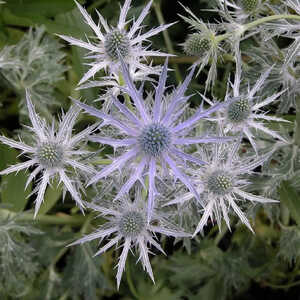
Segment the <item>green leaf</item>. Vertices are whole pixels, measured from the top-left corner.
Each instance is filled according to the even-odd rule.
[[[52,186],[48,186],[48,187],[45,194],[44,200],[39,211],[39,215],[43,215],[47,213],[56,203],[60,198],[62,193],[62,186],[60,185],[59,184],[58,180],[55,180],[52,184]]]
[[[293,218],[297,223],[299,226],[300,224],[300,198],[298,194],[294,188],[292,187],[288,181],[283,181],[279,189],[279,190],[281,205],[286,205],[288,208]]]
[[[58,14],[66,12],[72,10],[75,5],[74,0],[50,0],[52,1],[46,0],[8,0],[5,7],[11,10],[15,15],[23,17],[27,17],[31,18],[35,16],[39,16],[54,17]]]
[[[226,293],[224,290],[224,288],[223,281],[218,278],[214,278],[214,279],[208,281],[204,286],[199,289],[199,291],[195,297],[191,297],[191,300],[201,299],[220,300],[225,299],[226,297]]]
[[[7,208],[11,210],[16,212],[23,211],[25,207],[30,193],[32,188],[31,187],[31,183],[25,191],[25,186],[27,178],[27,171],[20,171],[20,172],[12,174],[2,176],[1,189],[1,197],[2,203],[7,204]],[[1,156],[0,166],[1,170],[9,166],[10,165],[15,164],[21,162],[17,158],[18,154],[19,154],[16,150],[5,145],[0,145],[0,158]]]

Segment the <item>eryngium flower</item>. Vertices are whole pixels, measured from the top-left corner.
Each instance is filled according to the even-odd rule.
[[[121,55],[128,64],[142,70],[146,70],[151,73],[152,67],[143,64],[139,61],[149,56],[165,56],[169,55],[156,51],[148,50],[149,46],[145,46],[141,45],[150,37],[153,36],[166,29],[173,24],[161,25],[156,28],[152,29],[145,33],[141,34],[142,25],[141,24],[148,13],[152,3],[152,0],[145,6],[140,15],[132,24],[131,29],[125,30],[129,22],[125,20],[131,3],[131,0],[126,0],[121,10],[117,27],[110,27],[101,14],[97,11],[100,23],[99,26],[95,24],[91,17],[83,7],[75,1],[86,22],[92,29],[96,35],[96,41],[94,42],[90,41],[86,42],[70,37],[62,35],[58,35],[72,45],[75,45],[91,51],[91,55],[86,57],[90,59],[95,59],[95,61],[90,63],[91,68],[83,77],[78,84],[81,84],[96,74],[101,69],[108,69],[110,73],[114,73],[118,74],[120,70],[120,61],[118,55]],[[102,25],[104,32],[101,31],[100,24]]]
[[[271,152],[260,156],[240,157],[238,153],[240,142],[229,145],[230,144],[215,145],[212,150],[204,154],[205,158],[209,163],[203,167],[194,172],[196,176],[196,182],[198,183],[197,190],[199,192],[201,199],[205,204],[203,214],[193,235],[194,236],[203,229],[209,218],[213,221],[216,220],[220,229],[222,220],[223,218],[230,230],[230,226],[229,214],[232,210],[248,228],[253,231],[249,222],[237,203],[238,202],[242,203],[246,201],[264,203],[277,202],[277,200],[270,199],[247,192],[244,190],[252,183],[248,181],[246,176],[254,173],[253,170],[257,167],[261,165],[270,157]],[[189,192],[176,198],[168,203],[168,205],[179,203],[183,203],[194,198],[193,194]]]
[[[210,63],[210,66],[206,82],[206,88],[212,87],[216,79],[217,73],[217,63],[218,57],[224,51],[221,47],[220,42],[217,37],[217,28],[216,24],[206,24],[200,19],[189,9],[183,6],[185,10],[190,16],[190,18],[183,16],[180,17],[189,24],[190,24],[190,28],[197,31],[190,35],[182,45],[186,54],[188,55],[195,56],[200,58],[193,64],[199,66],[198,75],[204,67]]]
[[[230,20],[232,15],[237,21],[244,21],[248,18],[255,15],[256,14],[262,9],[262,5],[261,0],[240,0],[236,1],[224,0],[218,0],[219,4],[220,10],[219,12],[228,19]]]
[[[22,150],[22,154],[26,154],[30,158],[28,161],[16,164],[0,172],[0,175],[12,173],[35,166],[35,168],[31,173],[27,181],[26,186],[39,174],[41,174],[38,185],[34,191],[38,193],[35,203],[35,210],[34,217],[36,217],[44,197],[47,186],[52,178],[57,175],[63,184],[65,189],[68,190],[78,206],[83,210],[84,206],[82,202],[80,194],[70,178],[67,174],[70,167],[83,172],[83,174],[91,174],[95,171],[89,166],[80,162],[82,155],[88,152],[81,150],[80,145],[86,140],[88,135],[92,132],[93,127],[89,127],[72,137],[72,132],[74,124],[79,114],[80,110],[75,106],[71,107],[69,111],[62,117],[56,132],[53,125],[49,125],[42,119],[38,116],[30,99],[29,91],[26,91],[27,106],[32,127],[28,127],[33,134],[34,141],[32,145],[28,145],[21,141],[18,142],[0,135],[1,142],[15,148]]]
[[[140,191],[137,191],[134,203],[126,198],[122,201],[113,202],[113,205],[108,208],[90,203],[86,203],[86,206],[98,212],[108,221],[94,232],[86,236],[71,244],[72,245],[80,244],[97,239],[101,241],[113,234],[116,235],[97,251],[94,256],[100,255],[115,245],[124,240],[122,253],[119,258],[117,274],[117,286],[119,287],[122,275],[129,250],[132,248],[136,249],[139,253],[139,259],[142,263],[143,267],[149,275],[154,283],[154,278],[149,259],[149,252],[148,245],[153,246],[158,250],[164,254],[165,253],[157,241],[155,234],[161,234],[174,237],[189,237],[190,235],[179,230],[173,225],[158,213],[154,212],[150,223],[147,223],[146,211]]]
[[[155,177],[158,176],[158,168],[161,166],[165,173],[168,172],[168,167],[175,179],[179,179],[199,200],[198,194],[193,185],[192,181],[180,168],[187,161],[201,166],[205,163],[198,158],[184,152],[180,147],[193,144],[217,142],[225,142],[229,139],[225,137],[190,136],[188,135],[195,126],[198,121],[223,107],[223,103],[219,103],[204,112],[202,105],[194,114],[184,122],[180,122],[180,117],[184,112],[186,103],[190,97],[184,95],[190,81],[191,81],[194,71],[194,67],[182,84],[170,95],[170,99],[164,96],[164,92],[166,88],[167,72],[167,60],[164,66],[159,82],[156,88],[154,103],[151,108],[147,107],[146,103],[142,96],[142,90],[138,91],[133,83],[126,66],[122,60],[122,64],[123,76],[127,87],[122,89],[131,97],[135,105],[135,111],[131,111],[127,107],[112,96],[114,104],[121,114],[119,118],[110,114],[106,114],[99,110],[77,101],[75,102],[87,112],[103,120],[103,125],[111,125],[120,130],[120,134],[126,137],[123,139],[114,139],[109,137],[95,136],[91,138],[92,141],[110,145],[115,148],[120,147],[124,147],[124,153],[112,161],[112,163],[104,168],[92,178],[89,184],[92,184],[109,175],[116,170],[123,168],[130,174],[130,178],[121,188],[117,198],[119,198],[130,190],[136,181],[145,182],[143,180],[145,169],[148,168],[149,187],[148,210],[148,222],[150,219],[154,204],[154,199],[157,192],[155,186]]]
[[[256,95],[258,91],[262,88],[271,70],[270,68],[260,77],[252,88],[248,86],[248,90],[245,92],[241,91],[240,85],[241,81],[241,68],[240,53],[237,53],[236,57],[237,61],[236,66],[236,71],[232,93],[229,89],[225,97],[225,101],[231,101],[230,103],[223,112],[222,116],[219,120],[223,125],[225,129],[225,133],[240,133],[245,135],[249,140],[253,148],[257,153],[257,147],[254,138],[257,137],[257,131],[260,131],[274,138],[276,138],[286,143],[286,140],[281,135],[265,126],[261,121],[273,121],[288,122],[281,118],[265,115],[267,114],[260,109],[265,106],[275,101],[284,91],[279,92],[268,97],[262,100],[262,97]]]

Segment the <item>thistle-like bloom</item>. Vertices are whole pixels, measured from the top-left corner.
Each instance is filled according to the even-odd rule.
[[[222,117],[219,120],[225,129],[225,133],[239,133],[246,136],[249,140],[253,148],[257,153],[257,147],[254,139],[257,135],[256,131],[260,131],[272,137],[280,140],[286,142],[284,138],[276,132],[266,127],[261,121],[273,121],[288,122],[281,118],[266,115],[266,112],[261,111],[261,108],[275,101],[278,97],[284,93],[284,91],[282,91],[270,96],[263,100],[260,99],[263,97],[256,96],[257,92],[262,88],[271,70],[270,68],[260,77],[252,88],[248,86],[248,90],[245,92],[241,91],[240,85],[241,81],[241,68],[240,53],[238,53],[236,57],[236,72],[232,92],[228,91],[225,98],[225,101],[232,101],[223,111]]]
[[[204,162],[198,158],[184,152],[181,147],[187,145],[216,142],[225,142],[231,138],[221,137],[193,136],[188,135],[196,125],[198,121],[223,107],[223,103],[218,103],[209,109],[204,111],[202,106],[197,110],[193,116],[180,123],[180,118],[184,112],[186,103],[190,97],[184,95],[190,81],[191,81],[194,71],[194,67],[182,84],[168,98],[163,95],[166,89],[167,71],[167,60],[164,66],[156,91],[154,103],[151,107],[147,107],[147,103],[142,97],[142,90],[138,91],[133,83],[126,66],[122,60],[122,66],[123,74],[126,85],[123,89],[131,98],[135,106],[135,112],[129,109],[117,99],[113,97],[114,104],[119,111],[120,115],[116,117],[111,114],[106,114],[101,111],[80,102],[76,101],[77,104],[87,112],[103,120],[103,125],[110,125],[118,129],[125,139],[114,139],[110,137],[95,136],[91,138],[92,141],[110,145],[115,148],[119,147],[123,147],[125,153],[114,159],[112,163],[104,168],[92,178],[89,184],[96,183],[101,179],[111,174],[116,170],[125,169],[130,174],[130,178],[121,188],[117,198],[119,198],[129,191],[136,181],[144,182],[145,169],[148,168],[149,189],[148,192],[148,222],[151,218],[151,213],[154,206],[154,199],[157,192],[155,186],[155,178],[159,173],[160,166],[165,173],[172,173],[173,179],[178,179],[199,199],[198,194],[193,185],[192,181],[180,168],[187,162],[202,166]]]
[[[161,25],[156,28],[152,29],[145,33],[141,34],[142,22],[149,12],[152,2],[151,1],[145,6],[140,15],[132,24],[132,25],[127,32],[126,28],[129,22],[125,20],[132,0],[126,0],[121,10],[117,27],[110,27],[101,14],[97,11],[100,23],[99,26],[95,24],[91,17],[83,7],[75,1],[87,24],[89,25],[96,35],[96,41],[94,42],[90,41],[86,42],[70,37],[62,35],[58,35],[71,44],[90,50],[91,54],[87,58],[96,60],[88,64],[92,67],[83,77],[80,81],[79,85],[95,75],[99,71],[102,69],[108,69],[110,73],[114,73],[118,74],[120,70],[120,65],[119,54],[130,65],[150,73],[153,67],[142,64],[140,61],[150,56],[168,56],[170,55],[156,51],[148,50],[149,45],[145,47],[141,44],[150,37],[153,36],[166,29],[173,24]],[[100,31],[100,24],[101,24],[105,32]]]
[[[117,286],[119,287],[123,271],[124,271],[128,253],[131,248],[135,248],[139,253],[139,259],[142,263],[144,269],[149,275],[154,283],[154,278],[149,259],[149,253],[148,245],[153,246],[162,253],[165,254],[165,253],[157,241],[155,234],[161,234],[178,238],[179,237],[188,237],[191,235],[176,229],[176,227],[159,214],[155,212],[152,216],[151,222],[147,224],[147,218],[143,200],[139,191],[137,191],[134,203],[126,198],[122,201],[117,201],[113,203],[113,206],[108,208],[90,203],[86,203],[86,206],[100,213],[101,216],[108,220],[108,222],[101,226],[94,232],[86,236],[71,244],[72,245],[80,244],[97,239],[101,241],[114,233],[114,237],[97,251],[94,256],[100,255],[115,245],[124,240],[122,253],[119,258],[117,274]]]
[[[44,197],[46,189],[51,180],[54,176],[58,176],[60,180],[64,185],[64,188],[69,192],[82,211],[84,207],[79,191],[74,184],[68,174],[70,168],[80,171],[84,174],[94,174],[93,168],[81,162],[82,156],[88,152],[83,150],[79,147],[82,143],[93,130],[93,126],[87,128],[76,135],[72,136],[72,129],[80,111],[76,106],[71,107],[69,111],[62,117],[57,132],[54,128],[54,122],[51,126],[38,116],[31,101],[28,91],[26,91],[27,106],[29,115],[32,125],[29,129],[33,134],[34,141],[32,145],[28,145],[21,141],[15,141],[0,135],[1,142],[15,148],[22,150],[22,154],[26,154],[30,159],[25,162],[19,163],[8,168],[0,172],[0,176],[32,167],[36,167],[32,171],[27,181],[26,186],[40,173],[39,183],[33,192],[37,192],[37,197],[35,203],[35,210],[34,217],[36,217]]]
[[[199,59],[193,64],[199,66],[198,75],[205,66],[210,62],[210,68],[207,77],[206,84],[206,88],[208,88],[214,84],[217,74],[217,64],[218,56],[225,50],[223,50],[217,37],[217,24],[206,24],[200,19],[189,9],[183,6],[185,10],[192,18],[188,18],[184,16],[180,16],[183,20],[190,24],[191,29],[196,30],[196,32],[188,36],[187,40],[183,44],[184,51],[188,55],[199,57]]]
[[[223,16],[227,19],[232,20],[231,16],[236,20],[239,22],[243,22],[244,21],[248,18],[253,16],[259,13],[262,8],[262,4],[261,0],[240,0],[236,1],[224,0],[218,0],[220,9],[222,10],[216,10]],[[230,8],[231,10],[227,9]]]
[[[195,180],[198,184],[197,189],[204,204],[205,202],[203,214],[193,235],[194,236],[204,228],[209,218],[213,221],[216,220],[220,229],[222,220],[223,218],[230,230],[229,214],[232,210],[248,228],[253,231],[249,222],[245,215],[240,208],[237,202],[242,203],[247,201],[263,203],[278,202],[277,200],[269,199],[244,191],[250,183],[247,179],[247,175],[254,173],[253,170],[264,163],[268,159],[272,153],[265,154],[259,157],[254,156],[243,158],[238,155],[238,150],[241,142],[230,144],[215,145],[212,150],[205,154],[208,164],[194,172],[197,177]],[[168,205],[184,202],[193,199],[194,195],[189,192],[169,202]]]

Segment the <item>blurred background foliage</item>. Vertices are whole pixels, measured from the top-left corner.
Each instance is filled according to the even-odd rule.
[[[154,286],[131,254],[126,267],[126,274],[118,292],[114,284],[116,254],[111,250],[99,257],[93,258],[96,244],[66,248],[67,244],[98,225],[101,220],[83,217],[66,194],[64,202],[59,201],[63,196],[56,182],[47,192],[37,220],[32,220],[32,202],[28,196],[34,187],[30,186],[24,191],[27,173],[20,172],[16,175],[2,176],[0,190],[0,299],[61,299],[138,299],[145,300],[206,299],[210,300],[235,299],[243,300],[258,299],[300,299],[300,194],[288,181],[283,181],[278,191],[282,203],[252,213],[255,217],[253,224],[255,235],[234,222],[232,233],[225,230],[218,232],[216,225],[208,226],[205,236],[193,240],[184,247],[171,238],[164,241],[164,248],[168,256],[157,255],[151,259],[156,281]],[[21,47],[10,51],[9,55],[20,56],[20,65],[30,66],[30,71],[18,74],[0,73],[0,133],[10,136],[20,134],[21,125],[28,121],[23,111],[24,85],[32,85],[40,103],[39,111],[47,118],[70,105],[69,96],[80,97],[91,103],[101,91],[96,88],[76,91],[76,85],[86,70],[83,51],[59,41],[55,34],[62,34],[80,38],[92,34],[72,0],[7,0],[0,7],[0,49],[20,42],[27,35],[34,35],[44,52],[36,53],[33,62],[26,52],[28,47],[35,47],[25,39]],[[144,24],[152,27],[161,23],[179,22],[168,30],[172,51],[180,57],[172,67],[178,71],[171,73],[169,81],[174,84],[186,74],[192,58],[185,57],[179,44],[186,40],[188,29],[187,24],[180,20],[177,14],[182,14],[182,7],[174,0],[155,0],[151,12]],[[119,1],[115,0],[79,0],[95,18],[95,8],[112,24],[116,23],[119,11]],[[182,4],[188,7],[205,21],[220,20],[212,12],[199,10],[216,7],[214,0],[181,0]],[[228,77],[234,70],[234,62],[229,58],[219,64],[218,80],[213,93],[220,99],[225,95]],[[19,161],[18,152],[0,144],[0,169]],[[170,52],[167,37],[161,34],[152,39],[154,49]],[[206,70],[194,81],[189,90],[203,92]],[[135,0],[128,17],[138,14],[148,1]],[[84,115],[77,126],[82,128],[91,122],[91,117]],[[295,111],[290,111],[286,118],[295,119]],[[242,48],[252,43],[251,39],[244,42]],[[88,190],[87,197],[94,197],[94,192]],[[197,104],[198,99],[195,95],[191,100]],[[156,58],[153,63],[162,63],[161,59]],[[284,46],[288,41],[278,41]]]

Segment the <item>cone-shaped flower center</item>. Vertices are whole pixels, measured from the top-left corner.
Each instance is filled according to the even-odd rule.
[[[190,35],[184,44],[184,50],[187,55],[194,56],[201,56],[205,55],[208,50],[210,49],[211,45],[209,40],[205,38],[203,38],[203,36],[197,33]]]
[[[143,216],[140,212],[134,211],[130,211],[125,213],[121,216],[119,223],[119,229],[121,233],[124,237],[135,237],[141,233],[145,226],[145,220]]]
[[[228,108],[227,112],[228,118],[231,122],[238,123],[243,121],[247,119],[251,112],[249,103],[247,99],[240,99],[240,100],[233,102],[228,106]]]
[[[139,138],[139,142],[142,149],[145,153],[151,156],[155,157],[159,155],[165,150],[169,147],[171,140],[171,134],[169,130],[169,129],[162,125],[160,124],[154,123],[152,124],[147,126],[143,129],[141,134]]]
[[[45,167],[56,167],[60,165],[62,163],[63,159],[63,150],[61,146],[59,144],[51,142],[47,142],[42,144],[38,147],[37,154],[37,158],[40,163],[41,164]]]
[[[241,5],[243,9],[246,13],[249,13],[255,10],[258,4],[258,1],[260,0],[241,0]]]
[[[212,174],[211,174],[207,181],[207,187],[209,191],[215,194],[219,195],[223,195],[229,192],[232,187],[232,180],[230,176],[224,172],[216,172]]]
[[[130,42],[128,37],[118,29],[116,29],[106,35],[104,45],[105,51],[108,56],[113,60],[118,60],[118,54],[119,54],[124,58],[128,57],[130,46]]]

